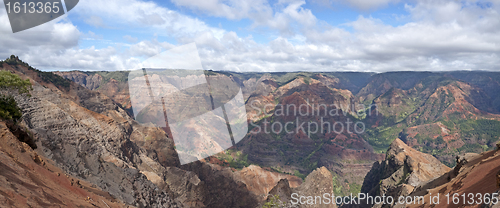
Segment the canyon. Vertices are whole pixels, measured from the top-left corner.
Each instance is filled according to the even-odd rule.
[[[500,136],[500,83],[500,74],[491,72],[457,72],[435,73],[397,72],[377,74],[332,72],[328,73],[244,73],[204,71],[211,87],[234,89],[232,83],[241,90],[245,105],[249,131],[234,147],[197,155],[199,161],[183,164],[178,154],[186,154],[166,127],[155,125],[145,125],[137,120],[131,99],[131,90],[142,90],[131,84],[128,72],[42,72],[12,56],[8,61],[0,63],[1,68],[29,81],[32,85],[29,95],[13,94],[23,116],[18,124],[0,123],[2,141],[0,178],[6,182],[0,187],[0,199],[13,207],[36,206],[163,207],[261,207],[276,200],[275,195],[287,206],[292,207],[289,194],[316,195],[326,192],[344,195],[351,193],[369,193],[373,195],[416,196],[463,191],[480,191],[472,181],[494,184],[497,155],[495,148]],[[365,130],[359,134],[346,128],[322,131],[298,128],[300,122],[315,123],[346,124],[353,129],[363,124]],[[285,124],[294,123],[280,132],[264,132],[275,123]],[[222,91],[212,95],[222,100],[232,97],[233,92]],[[278,112],[284,106],[296,106],[299,114]],[[153,110],[141,114],[143,121],[154,123],[151,116]],[[210,150],[210,143],[197,143],[197,148]],[[189,78],[177,78],[179,85],[189,85]],[[207,134],[220,135],[219,129],[210,129]],[[30,145],[22,138],[30,138],[35,145]],[[200,129],[199,124],[193,123],[192,129]],[[488,185],[487,192],[494,192],[492,185]],[[152,76],[148,78],[161,80],[166,78]],[[477,180],[468,173],[479,175]],[[210,107],[208,102],[200,106]]]

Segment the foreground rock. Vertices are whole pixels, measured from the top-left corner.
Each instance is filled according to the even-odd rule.
[[[458,157],[459,164],[452,170],[438,178],[427,183],[416,189],[410,196],[412,197],[419,196],[423,196],[425,200],[424,203],[410,205],[406,207],[438,207],[437,204],[443,206],[466,207],[500,207],[500,202],[498,197],[500,184],[499,181],[500,153],[497,149],[479,154],[466,154]],[[436,197],[435,202],[439,199],[439,203],[432,203],[428,200],[430,196]],[[463,200],[462,196],[465,192],[466,197],[466,201]],[[470,193],[474,195],[472,202]],[[452,201],[455,194],[455,202]],[[445,195],[449,194],[449,198]]]
[[[1,207],[97,207],[126,207],[126,204],[121,203],[107,192],[102,190],[94,185],[71,176],[64,171],[55,166],[53,161],[43,156],[38,155],[30,146],[25,143],[19,141],[20,136],[17,131],[15,136],[4,122],[0,122],[0,201]],[[25,131],[23,136],[29,135]]]
[[[390,146],[388,150],[384,161],[374,163],[372,168],[365,178],[361,191],[372,196],[381,196],[383,195],[396,197],[409,195],[413,191],[415,187],[419,186],[448,172],[450,168],[441,163],[434,157],[430,155],[422,153],[407,146],[405,143],[398,139],[396,139]]]
[[[254,193],[260,196],[264,199],[267,198],[267,195],[271,189],[278,184],[278,182],[285,178],[288,183],[290,187],[295,188],[299,186],[302,182],[302,180],[296,176],[267,171],[258,166],[254,165],[250,165],[249,167],[246,167],[241,170],[234,173],[234,178],[239,181],[245,183],[248,189]]]
[[[88,182],[95,184],[126,204],[137,206],[162,207],[177,207],[178,202],[174,202],[168,190],[161,190],[142,173],[144,167],[140,165],[146,161],[147,153],[130,140],[130,135],[137,130],[132,126],[136,125],[123,109],[118,106],[108,97],[97,92],[91,91],[65,79],[48,72],[41,72],[22,65],[9,65],[3,64],[4,69],[9,70],[32,82],[33,88],[30,92],[31,96],[15,96],[16,101],[23,112],[23,123],[30,132],[36,137],[37,153],[51,159],[62,169],[72,175]]]
[[[231,175],[214,168],[208,168],[204,165],[179,166],[179,160],[172,141],[162,129],[146,127],[137,124],[125,110],[108,97],[96,91],[92,91],[52,73],[38,71],[24,63],[16,65],[3,64],[3,68],[19,75],[24,79],[29,78],[33,86],[31,97],[17,96],[15,98],[23,113],[23,125],[36,137],[37,153],[50,159],[57,166],[79,180],[90,182],[125,204],[140,207],[226,207],[255,207],[258,199],[249,192],[244,184],[235,182]]]
[[[333,208],[338,207],[333,203],[324,204],[325,202],[323,199],[314,201],[315,196],[322,196],[326,193],[333,194],[333,185],[332,176],[329,170],[324,167],[320,167],[322,168],[318,168],[312,172],[306,177],[305,182],[296,188],[290,188],[289,184],[287,179],[283,179],[279,181],[277,185],[269,192],[269,195],[266,201],[268,203],[274,203],[279,205],[277,206],[288,207],[329,207]],[[302,204],[296,199],[300,199],[301,195],[305,197]]]

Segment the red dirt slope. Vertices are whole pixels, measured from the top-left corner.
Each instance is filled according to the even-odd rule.
[[[500,151],[496,150],[492,150],[467,159],[468,162],[461,167],[451,171],[434,181],[429,182],[429,184],[442,184],[440,185],[432,185],[436,188],[428,189],[423,188],[422,191],[413,193],[412,195],[420,196],[424,195],[425,205],[415,205],[412,207],[483,207],[482,203],[477,204],[476,202],[480,202],[477,196],[484,196],[488,193],[491,197],[491,193],[498,193],[497,180],[497,174],[500,169]],[[439,204],[430,204],[429,197],[430,195],[435,196],[439,193]],[[452,196],[456,193],[458,193],[459,203],[454,205]],[[468,202],[470,199],[469,194],[474,194],[474,203],[470,204]],[[464,203],[462,196],[460,196],[465,193],[466,197],[466,203]],[[449,202],[445,194],[450,194]],[[457,173],[456,177],[452,177]],[[495,206],[500,206],[500,203]]]
[[[20,142],[7,127],[5,123],[0,121],[0,201],[1,207],[105,207],[126,207],[125,205],[118,202],[106,192],[102,191],[91,184],[73,177],[67,175],[65,172],[51,164],[53,162],[45,158],[40,156],[29,146],[25,143]]]

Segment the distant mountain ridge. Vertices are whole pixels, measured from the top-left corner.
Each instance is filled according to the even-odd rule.
[[[1,63],[1,69],[13,72],[24,79],[28,78],[33,85],[31,96],[14,96],[23,113],[22,125],[30,132],[38,147],[36,152],[73,177],[88,184],[92,184],[116,201],[126,204],[117,207],[133,206],[140,207],[219,207],[223,206],[240,207],[253,207],[259,203],[257,196],[246,188],[245,184],[233,177],[233,170],[202,162],[181,166],[171,138],[160,128],[145,127],[137,124],[122,107],[100,92],[90,90],[50,72],[41,72],[16,58],[6,63]],[[27,207],[21,203],[16,207]],[[99,206],[106,207],[100,201]],[[74,203],[81,203],[82,199]]]
[[[262,203],[266,192],[276,185],[286,190],[302,190],[310,184],[293,189],[316,170],[322,166],[320,175],[332,178],[326,188],[337,194],[357,193],[363,190],[361,182],[372,168],[373,164],[384,159],[383,153],[395,142],[428,154],[451,167],[455,164],[455,156],[468,152],[481,152],[492,149],[500,138],[499,104],[498,100],[500,73],[488,72],[396,72],[376,74],[370,73],[321,73],[317,72],[271,73],[238,73],[209,71],[205,73],[213,79],[231,79],[240,85],[247,105],[248,121],[264,128],[264,121],[289,122],[298,118],[302,120],[320,122],[319,118],[311,115],[300,116],[282,115],[278,113],[279,107],[288,105],[305,106],[310,110],[323,104],[334,104],[339,107],[337,116],[327,116],[323,118],[332,122],[360,121],[366,125],[366,133],[355,134],[344,131],[336,133],[299,131],[293,134],[267,133],[249,134],[235,147],[200,162],[180,166],[173,140],[163,129],[140,126],[133,120],[128,83],[128,72],[42,72],[15,58],[0,63],[2,70],[8,70],[30,80],[35,85],[31,98],[18,96],[16,100],[24,112],[23,121],[29,131],[35,132],[39,153],[68,173],[94,184],[120,201],[130,205],[164,204],[192,207],[230,205],[234,207],[252,207]],[[135,190],[133,194],[122,192],[120,186]],[[131,183],[120,181],[120,177],[135,178]],[[222,194],[228,200],[214,200]],[[157,192],[146,191],[155,187],[159,188]],[[356,107],[365,103],[365,108]],[[286,182],[277,182],[286,177]],[[268,176],[265,180],[259,176]],[[315,194],[308,189],[308,194]]]
[[[302,101],[316,99],[314,104],[336,104],[340,106],[365,105],[367,109],[346,108],[348,117],[334,119],[361,121],[367,125],[366,133],[357,136],[345,134],[330,141],[322,133],[315,136],[330,144],[315,142],[298,134],[287,142],[272,134],[250,135],[241,143],[242,153],[248,156],[249,162],[276,169],[280,169],[290,174],[301,175],[309,173],[314,168],[324,164],[331,171],[340,176],[339,180],[356,181],[367,173],[371,163],[379,158],[375,153],[383,153],[395,139],[399,138],[409,145],[419,150],[433,155],[449,166],[455,165],[455,155],[471,151],[480,152],[493,148],[499,131],[494,128],[500,127],[499,117],[500,105],[500,72],[408,72],[366,73],[318,72],[240,73],[211,71],[209,75],[213,76],[218,74],[231,77],[239,83],[246,100],[249,120],[260,125],[266,116],[249,105],[252,104],[270,114],[275,113],[274,107],[263,109],[266,105],[271,106],[292,104],[300,105]],[[125,81],[118,81],[124,72],[84,72],[86,79],[79,78],[81,72],[56,72],[60,75],[90,89],[97,85],[91,81],[86,84],[87,80],[101,80],[98,84],[99,88],[94,90],[103,92],[127,109],[127,85]],[[340,158],[357,161],[365,161],[354,175],[347,177],[344,171],[346,166],[351,166]],[[356,118],[359,110],[372,111],[371,115],[363,118]],[[286,122],[291,120],[272,115],[269,120]],[[473,130],[475,126],[485,127],[487,133],[483,134]],[[337,159],[324,159],[329,152],[335,152]],[[298,146],[293,142],[300,142],[300,151],[289,156]],[[108,81],[94,77],[105,73]],[[285,166],[286,160],[295,165],[291,167]],[[355,145],[346,146],[348,142]],[[349,183],[339,182],[345,186]],[[369,108],[373,104],[377,108]],[[313,165],[308,167],[301,164]],[[263,146],[269,148],[264,151]]]

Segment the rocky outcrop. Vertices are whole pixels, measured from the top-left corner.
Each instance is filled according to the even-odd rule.
[[[426,78],[433,75],[432,73],[424,72],[425,73],[405,72],[390,72],[392,73],[381,74],[377,74],[370,77],[369,83],[365,86],[357,93],[357,97],[359,97],[361,102],[364,102],[368,104],[374,99],[394,87],[401,89],[406,90],[410,89],[422,79]]]
[[[180,201],[187,207],[205,207],[210,204],[204,204],[207,202],[207,198],[206,194],[209,188],[205,183],[205,182],[200,180],[198,176],[194,173],[190,171],[186,171],[176,167],[167,167],[164,172],[162,176],[165,182],[168,186],[172,192],[174,197]]]
[[[317,196],[323,197],[324,193],[333,194],[333,183],[332,176],[329,170],[324,167],[319,168],[310,173],[302,184],[296,188],[290,188],[287,179],[283,179],[279,181],[277,185],[270,191],[268,196],[265,202],[272,202],[280,204],[284,207],[329,207],[334,208],[338,206],[333,203],[325,204],[320,204],[324,202],[324,201],[313,203],[307,202],[303,200],[304,204],[302,204],[295,199],[301,196],[308,197],[312,197],[314,202],[314,197]]]
[[[282,201],[282,202],[287,203],[289,202],[293,191],[289,184],[289,181],[285,178],[286,179],[281,179],[271,190],[266,198],[266,201],[270,201],[273,197],[276,198],[276,197]]]
[[[121,107],[123,107],[131,116],[132,114],[128,82],[124,81],[119,81],[111,77],[122,78],[128,76],[128,72],[117,72],[114,76],[109,74],[114,72],[87,72],[71,71],[69,72],[53,72],[58,75],[74,82],[90,90],[97,91],[105,95],[110,98]],[[105,79],[99,73],[104,73],[109,78]]]
[[[22,208],[27,207],[125,207],[126,205],[118,201],[106,191],[104,191],[95,185],[69,175],[64,171],[57,167],[53,161],[39,154],[35,151],[27,144],[20,141],[19,134],[13,134],[4,122],[0,122],[0,202],[2,207],[18,207]],[[16,131],[22,131],[23,127],[18,127]]]
[[[438,178],[427,183],[416,189],[410,196],[422,196],[426,199],[431,196],[439,196],[439,200],[440,204],[447,204],[449,200],[449,204],[458,207],[470,207],[474,206],[481,207],[500,207],[500,203],[498,203],[499,174],[498,167],[500,167],[500,151],[496,150],[492,150],[478,154],[467,154],[458,156],[459,164],[452,170]],[[425,203],[407,206],[408,207],[438,207],[434,204],[432,204],[427,199]],[[459,193],[461,199],[457,199],[453,204],[453,194]],[[461,196],[462,193],[466,193],[467,197],[465,203]],[[469,193],[474,194],[474,201],[472,204]],[[449,194],[449,199],[445,195]]]
[[[448,172],[450,168],[441,163],[433,156],[419,152],[411,148],[399,139],[396,139],[390,146],[386,154],[386,160],[379,162],[375,162],[371,170],[366,176],[362,188],[360,192],[370,194],[371,196],[380,195],[389,195],[394,196],[409,195],[415,187],[419,186]]]
[[[127,72],[61,72],[57,74],[83,86],[55,79],[51,73],[32,70],[25,64],[15,65],[3,64],[5,68],[31,79],[34,86],[31,98],[15,97],[24,112],[23,123],[36,137],[37,154],[44,156],[81,181],[85,180],[97,184],[101,189],[129,205],[146,206],[172,206],[176,203],[189,207],[240,207],[256,205],[260,195],[266,193],[276,184],[270,193],[279,195],[282,199],[290,193],[297,193],[301,189],[293,187],[291,176],[284,181],[281,175],[260,170],[255,166],[238,170],[202,163],[181,166],[172,139],[160,128],[151,128],[139,125],[130,117],[130,99]],[[382,121],[392,116],[408,125],[406,139],[412,139],[417,133],[424,137],[426,132],[437,134],[429,136],[426,147],[433,148],[431,139],[442,142],[438,137],[442,135],[444,142],[435,147],[446,147],[446,143],[453,140],[446,137],[449,132],[457,133],[449,125],[437,121],[460,113],[461,117],[472,115],[471,119],[483,118],[498,120],[490,106],[488,95],[493,92],[497,85],[484,92],[478,87],[451,79],[452,74],[422,73],[389,73],[373,75],[369,84],[358,77],[366,79],[372,74],[312,73],[297,73],[255,74],[210,72],[215,85],[228,78],[237,82],[242,88],[250,120],[262,127],[262,118],[283,123],[295,121],[298,116],[268,116],[258,112],[274,113],[276,104],[299,106],[303,104],[309,110],[314,108],[323,113],[321,105],[335,104],[342,109],[339,116],[325,116],[330,123],[338,121],[346,124],[360,109],[350,107],[360,102],[367,104],[374,103],[380,106],[377,117],[359,120],[366,123],[368,128],[384,126],[390,128],[394,125]],[[381,160],[380,155],[374,152],[370,144],[376,144],[384,140],[370,140],[372,136],[379,136],[381,132],[375,131],[367,137],[346,132],[336,133],[318,133],[311,136],[302,131],[295,134],[260,134],[247,137],[241,144],[242,154],[247,155],[250,163],[276,168],[286,173],[300,175],[309,173],[317,167],[324,167],[333,173],[336,182],[347,187],[359,181],[371,168],[373,161]],[[460,158],[452,174],[434,178],[447,170],[431,156],[422,156],[396,140],[383,162],[375,163],[364,184],[362,192],[383,193],[390,195],[405,195],[432,189],[443,184],[468,170],[474,159]],[[308,179],[301,186],[305,194],[316,189],[327,190],[328,181],[332,181],[332,176],[321,170],[316,170],[309,174],[321,179]],[[494,146],[494,138],[485,138],[470,139],[470,144]],[[178,78],[169,81],[178,86],[190,84],[190,77]],[[302,116],[301,121],[321,122],[318,117]],[[364,87],[355,97],[352,93],[357,89]],[[255,100],[257,109],[248,106]],[[348,188],[341,191],[359,191],[357,185],[355,190]],[[409,144],[419,140],[403,140]],[[450,150],[460,147],[452,144]],[[455,156],[447,153],[453,162]],[[355,85],[345,89],[346,84]],[[428,90],[423,93],[415,89]],[[313,186],[319,184],[326,187]]]
[[[315,168],[323,166],[337,174],[345,192],[349,192],[348,183],[359,185],[359,183],[370,169],[373,162],[379,160],[380,155],[374,152],[372,147],[363,139],[362,135],[347,131],[348,129],[353,130],[353,116],[356,111],[356,98],[347,90],[341,90],[328,87],[325,83],[331,86],[335,86],[334,82],[329,82],[320,77],[324,83],[310,77],[297,76],[275,90],[271,93],[262,95],[258,97],[250,97],[247,103],[247,112],[254,128],[238,145],[243,150],[243,154],[247,154],[250,162],[263,166],[276,167],[290,174],[300,173],[307,175]],[[311,129],[299,127],[302,122],[310,123]],[[285,129],[276,130],[279,125],[283,126],[288,123],[293,123]],[[334,124],[338,126],[339,122],[343,125],[342,129],[332,129]],[[271,133],[271,127],[276,128],[272,131],[280,131],[276,133]],[[318,129],[312,124],[317,124]]]
[[[288,182],[290,187],[294,188],[299,186],[302,182],[302,180],[296,176],[267,171],[258,166],[254,165],[249,165],[251,166],[246,167],[241,170],[234,173],[234,178],[239,181],[244,182],[249,190],[265,199],[272,188],[276,186],[278,182],[284,179]]]
[[[14,71],[31,79],[33,84],[33,89],[30,97],[22,96],[16,96],[16,100],[23,112],[23,122],[26,126],[37,138],[38,153],[55,161],[62,169],[75,176],[95,184],[112,195],[125,203],[137,206],[156,206],[177,207],[176,203],[168,193],[168,190],[161,190],[141,173],[140,169],[146,152],[130,140],[130,136],[134,129],[134,123],[124,110],[107,97],[97,92],[91,91],[75,84],[71,84],[68,88],[63,91],[56,87],[37,82],[39,77],[32,75],[29,69],[22,67],[17,67]]]
[[[192,163],[181,166],[182,169],[191,171],[198,176],[199,180],[203,182],[206,190],[203,204],[208,207],[255,207],[258,205],[259,199],[255,194],[249,191],[244,183],[236,180],[230,180],[233,176],[233,171],[229,168],[223,168],[217,165],[210,164],[197,161]]]
[[[90,74],[84,73],[77,71],[73,71],[69,72],[53,72],[56,74],[72,81],[88,89],[93,90],[97,89],[100,87],[103,80],[102,76],[98,74]]]
[[[92,183],[118,200],[132,206],[149,207],[256,207],[258,199],[248,190],[244,184],[233,179],[231,170],[221,170],[201,163],[193,164],[179,168],[179,161],[173,142],[161,128],[153,128],[139,125],[118,105],[106,96],[96,91],[92,91],[69,81],[59,80],[64,86],[44,80],[45,74],[24,66],[3,66],[26,79],[29,78],[33,85],[30,97],[16,96],[15,98],[23,113],[23,125],[36,136],[37,153],[53,160],[54,164],[79,180]]]

